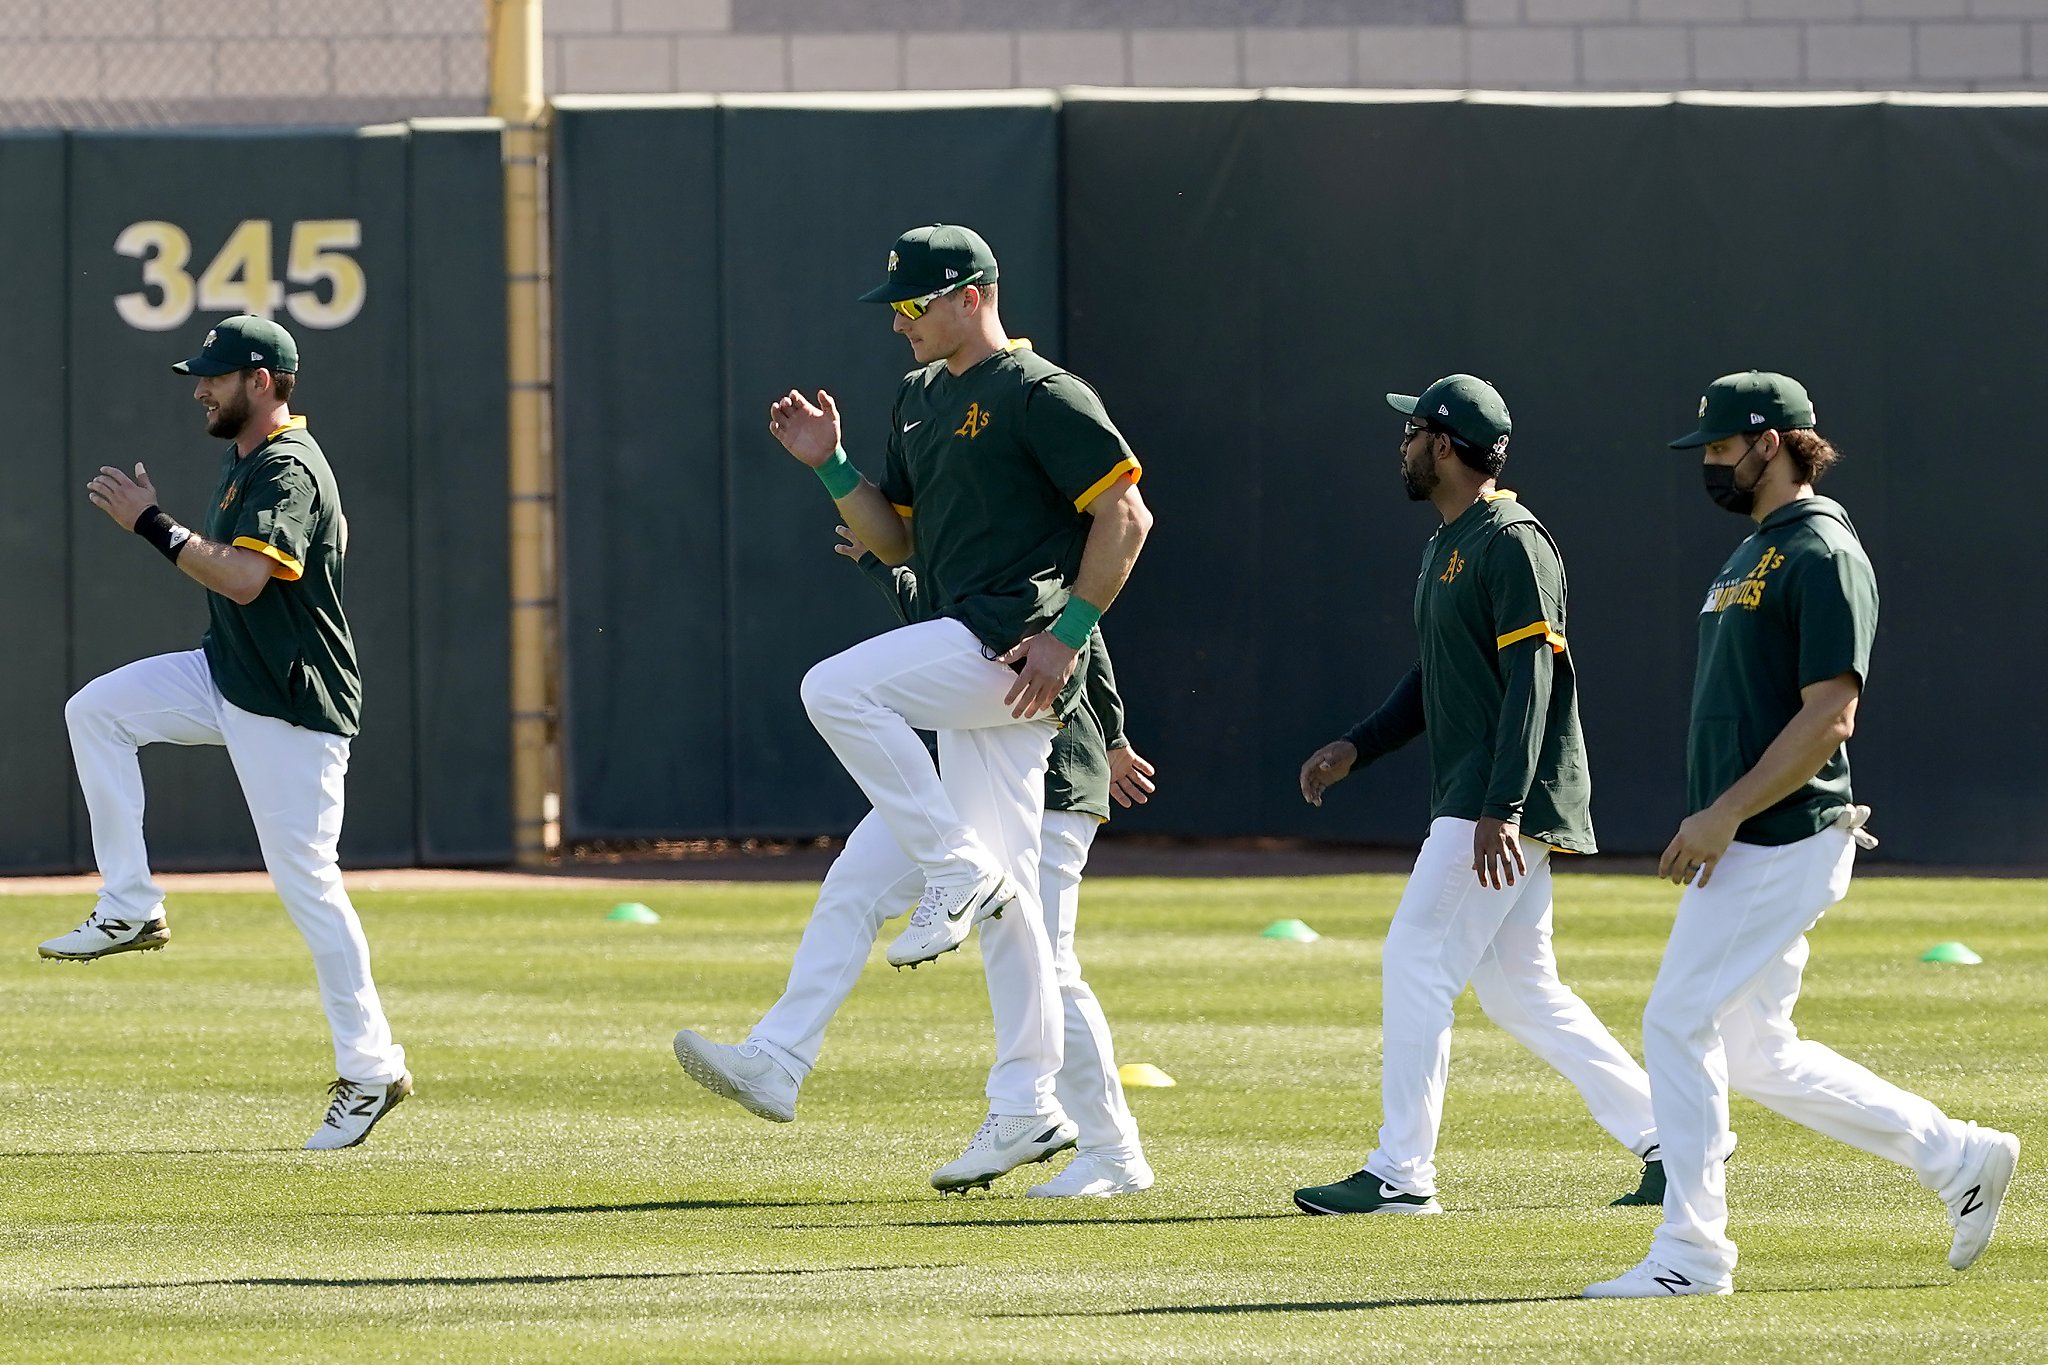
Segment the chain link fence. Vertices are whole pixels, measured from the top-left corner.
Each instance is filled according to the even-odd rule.
[[[427,116],[481,114],[487,103],[487,0],[0,0],[0,128],[122,128],[215,125],[360,124]]]

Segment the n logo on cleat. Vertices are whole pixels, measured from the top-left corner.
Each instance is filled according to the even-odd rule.
[[[1653,1282],[1665,1289],[1668,1293],[1677,1294],[1681,1288],[1693,1287],[1694,1282],[1677,1271],[1671,1271],[1664,1275],[1653,1276]]]
[[[1963,1197],[1963,1203],[1957,1217],[1967,1217],[1982,1208],[1983,1204],[1980,1197],[1981,1184],[1967,1191]]]

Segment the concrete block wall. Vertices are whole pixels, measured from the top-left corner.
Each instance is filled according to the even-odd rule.
[[[1039,87],[1064,85],[1398,87],[1563,90],[1806,89],[2048,90],[2048,0],[545,0],[546,70],[550,93],[644,93]],[[484,0],[0,0],[0,123],[309,122],[482,111],[485,95]]]

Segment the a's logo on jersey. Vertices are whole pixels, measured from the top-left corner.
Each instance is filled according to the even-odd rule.
[[[230,484],[219,505],[219,510],[226,511],[238,496],[239,486]]]
[[[1446,583],[1453,583],[1467,563],[1462,556],[1460,552],[1454,549],[1444,572],[1439,576],[1439,580]]]
[[[1702,609],[1702,614],[1720,613],[1738,605],[1753,612],[1761,606],[1769,574],[1786,564],[1785,556],[1772,545],[1764,551],[1755,565],[1740,579],[1717,581],[1710,589]]]
[[[953,432],[954,436],[965,436],[973,440],[987,427],[991,419],[991,414],[979,408],[978,402],[971,404],[965,415],[962,425]]]

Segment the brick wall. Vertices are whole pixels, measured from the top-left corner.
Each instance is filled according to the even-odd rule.
[[[545,0],[547,79],[552,93],[973,88],[1067,85],[1468,87],[1514,89],[1786,88],[2048,89],[2048,0]],[[143,122],[205,117],[304,121],[480,111],[485,95],[484,0],[0,0],[0,121]]]

